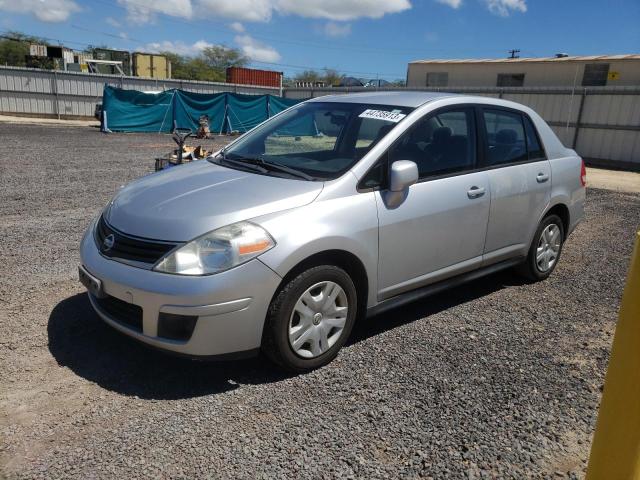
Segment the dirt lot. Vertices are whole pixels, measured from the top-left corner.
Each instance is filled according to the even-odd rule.
[[[6,478],[304,478],[425,476],[454,478],[581,476],[584,470],[634,233],[640,218],[640,195],[589,189],[587,219],[569,239],[558,269],[547,282],[525,285],[507,271],[357,325],[352,339],[333,365],[303,376],[284,376],[262,359],[224,364],[208,364],[176,359],[144,348],[105,326],[92,311],[77,278],[78,242],[88,223],[121,184],[151,171],[154,157],[172,147],[168,135],[103,135],[91,127],[0,126],[0,230],[0,466]]]

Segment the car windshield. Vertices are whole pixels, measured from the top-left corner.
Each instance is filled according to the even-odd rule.
[[[339,177],[359,160],[413,109],[399,106],[328,102],[309,102],[293,107],[243,136],[234,144],[223,151],[214,161],[233,168],[247,168],[262,174],[294,177],[307,180],[329,180]]]

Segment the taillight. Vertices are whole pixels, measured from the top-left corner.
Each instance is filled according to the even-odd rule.
[[[584,160],[581,160],[581,172],[580,177],[581,185],[584,187],[586,187],[586,178],[587,180],[586,173],[586,169],[585,165]]]

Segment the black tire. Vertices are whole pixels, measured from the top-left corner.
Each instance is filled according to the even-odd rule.
[[[517,269],[518,273],[529,280],[534,282],[541,281],[549,277],[556,267],[561,256],[563,246],[565,238],[565,233],[563,223],[560,217],[554,214],[546,216],[540,223],[533,238],[526,260]],[[548,270],[541,270],[536,259],[538,246],[542,233],[549,225],[555,225],[559,228],[560,234],[560,240],[559,249],[554,262]]]
[[[272,301],[268,311],[262,341],[262,351],[271,360],[285,369],[294,372],[303,372],[315,369],[330,363],[337,355],[340,349],[348,339],[356,319],[358,302],[356,288],[350,276],[341,268],[331,265],[323,265],[311,268],[301,273],[287,283],[283,285]],[[320,282],[330,281],[339,285],[346,295],[348,308],[346,321],[341,335],[330,348],[320,355],[314,358],[304,358],[295,353],[289,342],[289,323],[295,304],[307,289]]]

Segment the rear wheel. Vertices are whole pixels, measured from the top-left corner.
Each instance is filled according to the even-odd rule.
[[[271,303],[266,321],[262,349],[270,359],[287,369],[300,372],[310,370],[327,364],[333,360],[348,338],[356,318],[357,302],[357,293],[352,280],[345,271],[335,266],[325,265],[308,269],[284,285]]]
[[[564,240],[564,229],[562,220],[557,215],[553,214],[544,218],[538,227],[531,246],[530,247],[526,261],[519,268],[519,273],[531,280],[538,281],[546,279],[554,270],[559,260],[561,253]]]

